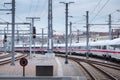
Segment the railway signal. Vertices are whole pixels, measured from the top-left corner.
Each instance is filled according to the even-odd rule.
[[[34,21],[37,20],[35,21],[40,21],[40,17],[26,17],[27,20],[31,20],[31,27],[33,28],[30,28],[35,30],[29,30],[32,31],[36,34],[36,30],[34,26]],[[34,41],[34,49],[35,49],[35,35],[33,40],[33,37],[29,38],[32,40],[29,41],[33,41]],[[30,46],[31,45],[33,44],[30,42]],[[35,55],[35,50],[34,52]],[[31,31],[31,33],[32,33],[32,32]]]
[[[32,31],[33,37],[34,38],[36,38],[36,29],[37,28],[33,27],[33,33]]]
[[[4,37],[4,43],[7,42],[7,36],[5,32]]]
[[[23,76],[25,76],[25,67],[28,63],[28,60],[25,58],[21,58],[20,61],[20,65],[23,66]]]
[[[31,20],[32,22],[31,21],[32,31],[33,37],[35,40],[36,36],[36,28],[34,26],[34,21],[37,20],[35,21],[40,21],[40,17],[26,17],[26,20]]]

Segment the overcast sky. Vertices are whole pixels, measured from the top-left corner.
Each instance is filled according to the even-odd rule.
[[[76,3],[69,5],[69,16],[73,16],[73,18],[69,18],[69,22],[71,21],[76,24],[73,24],[73,31],[76,31],[78,29],[82,31],[84,30],[85,32],[85,27],[82,26],[85,26],[86,18],[85,19],[86,11],[89,11],[89,22],[94,24],[95,23],[108,23],[108,14],[111,14],[112,12],[112,23],[119,23],[120,25],[120,12],[114,12],[119,9],[120,9],[120,0],[53,0],[53,28],[56,32],[57,33],[64,33],[65,29],[65,5],[63,4],[58,3],[62,1],[66,2],[73,1]],[[24,22],[27,20],[24,18],[29,17],[40,17],[40,21],[36,21],[35,23],[36,29],[37,27],[37,32],[39,32],[42,30],[39,28],[45,28],[46,32],[47,31],[48,21],[47,23],[48,15],[48,0],[16,0],[16,22]],[[10,22],[11,20],[11,15],[6,15],[6,12],[1,12],[0,10],[0,22],[4,22],[5,21]],[[91,26],[90,30],[93,31],[108,31],[108,26]],[[11,8],[11,5],[5,5],[5,7],[3,6],[4,2],[11,2],[11,0],[0,0],[0,8],[2,9]]]

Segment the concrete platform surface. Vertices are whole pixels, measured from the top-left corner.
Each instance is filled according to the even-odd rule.
[[[0,80],[87,80],[87,79],[80,77],[82,78],[76,77],[0,77]]]
[[[3,77],[6,80],[20,80],[24,78],[24,80],[87,80],[86,78],[80,69],[78,64],[72,61],[68,61],[70,62],[67,64],[64,63],[65,59],[58,57],[47,57],[48,55],[47,56],[38,54],[33,54],[32,57],[32,59],[27,58],[28,60],[28,64],[25,68],[25,77],[21,77],[23,76],[23,68],[24,67],[20,66],[19,61],[17,61],[15,62],[15,66],[11,66],[10,64],[1,65],[0,68],[0,80],[2,80]],[[47,79],[44,77],[36,77],[36,67],[37,65],[41,66],[45,65],[43,66],[48,65],[53,65],[53,76],[50,76],[49,79]],[[55,77],[56,79],[53,78]],[[15,79],[18,78],[20,79]],[[7,79],[8,78],[10,79]],[[32,79],[29,79],[30,78]]]

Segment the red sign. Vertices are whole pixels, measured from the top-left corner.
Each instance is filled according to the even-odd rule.
[[[28,60],[25,58],[21,58],[20,61],[20,65],[24,67],[28,64]]]

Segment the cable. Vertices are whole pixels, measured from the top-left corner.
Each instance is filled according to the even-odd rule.
[[[103,9],[107,4],[110,0],[107,0],[105,3],[97,13],[92,19],[91,22],[94,20]]]
[[[37,12],[38,10],[39,1],[41,0],[37,0],[36,6],[34,11]],[[37,15],[37,14],[38,13],[34,14]]]
[[[16,15],[15,15],[18,19],[24,22],[24,20],[18,16]]]
[[[7,22],[9,22],[5,20],[1,18],[0,18],[1,21]],[[2,6],[6,8],[8,7],[4,6]],[[1,1],[0,2],[5,1],[3,0]]]
[[[99,0],[99,1],[96,5],[94,9],[92,10],[90,14],[94,13],[94,12],[100,4],[102,0]]]
[[[77,20],[72,23],[76,24],[80,22],[85,21],[85,19],[79,19],[81,20]]]
[[[23,21],[24,23],[24,20],[19,17],[20,16],[15,15],[18,19]],[[9,9],[5,6],[3,6],[7,9]],[[6,22],[6,21],[5,20],[5,22]]]
[[[31,0],[30,7],[29,6],[28,16],[30,16],[30,14],[32,7],[32,0]]]
[[[44,18],[47,14],[47,5],[48,1],[47,3],[48,0],[44,0],[44,2],[41,8],[41,10],[39,16],[41,16],[41,19],[43,17]],[[52,3],[53,4],[55,1],[52,2]]]
[[[47,14],[45,10],[46,10],[47,6],[46,2],[47,4],[47,0],[45,0],[45,1],[42,6],[43,6],[40,14],[41,17],[44,17],[45,14]]]
[[[24,22],[24,20],[19,17],[20,16],[15,15],[18,19]],[[7,22],[9,22],[5,20],[1,18],[0,18],[1,21]]]
[[[0,18],[1,21],[7,22],[9,21],[3,20],[5,19]]]

